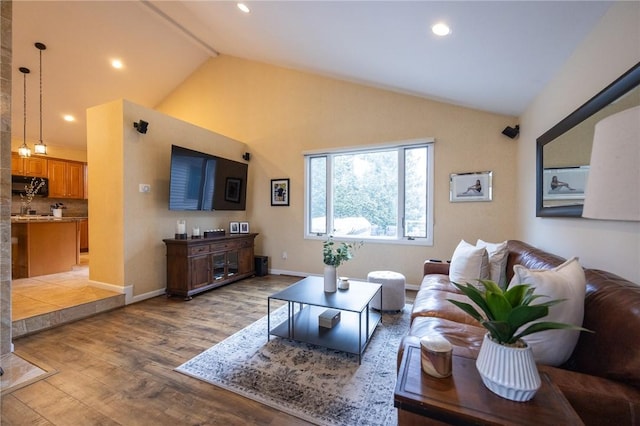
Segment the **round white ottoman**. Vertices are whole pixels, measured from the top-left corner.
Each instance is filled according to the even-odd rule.
[[[368,273],[367,280],[369,282],[377,283],[382,285],[382,306],[380,306],[380,300],[379,296],[375,296],[370,305],[374,309],[384,311],[400,311],[403,309],[405,302],[405,276],[399,273],[391,271],[373,271]]]

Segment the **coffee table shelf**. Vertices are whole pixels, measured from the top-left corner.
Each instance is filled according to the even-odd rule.
[[[308,277],[287,288],[270,296],[268,300],[268,339],[271,335],[312,344],[358,355],[358,362],[361,363],[361,357],[371,337],[382,318],[378,312],[373,312],[369,309],[370,303],[374,297],[382,297],[382,286],[374,283],[352,281],[349,290],[339,290],[333,293],[324,293],[323,288],[323,279],[319,277]],[[287,318],[279,323],[275,327],[271,328],[271,304],[272,300],[286,301]],[[319,327],[319,316],[328,309],[335,309],[340,311],[341,317],[339,322],[331,328]]]
[[[293,315],[293,329],[289,332],[290,319],[285,320],[270,331],[271,335],[287,338],[354,354],[359,354],[364,351],[381,318],[380,314],[373,312],[369,312],[369,329],[367,333],[366,317],[355,312],[341,311],[341,320],[332,328],[319,327],[318,316],[328,308],[307,305]],[[361,342],[357,337],[361,332],[363,338]],[[361,330],[358,325],[359,316],[361,324]]]

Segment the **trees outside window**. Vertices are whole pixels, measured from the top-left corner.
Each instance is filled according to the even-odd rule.
[[[419,143],[349,151],[339,151],[305,156],[306,177],[306,237],[330,235],[337,237],[394,241],[415,241],[419,239],[426,244],[432,244],[432,169],[433,143],[423,142]]]

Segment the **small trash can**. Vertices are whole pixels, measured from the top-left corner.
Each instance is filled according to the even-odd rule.
[[[266,256],[255,256],[255,272],[256,276],[264,276],[268,274],[268,257]]]

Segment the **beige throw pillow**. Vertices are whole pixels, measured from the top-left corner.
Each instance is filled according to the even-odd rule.
[[[501,243],[491,243],[478,239],[476,243],[476,247],[483,247],[487,250],[490,270],[490,279],[496,283],[502,288],[506,288],[507,282],[506,273],[506,269],[508,254],[507,242],[505,241]]]
[[[586,289],[586,281],[583,269],[579,263],[578,258],[574,257],[554,269],[544,270],[530,270],[520,265],[514,265],[514,275],[508,287],[518,284],[529,284],[535,288],[534,294],[540,294],[548,297],[538,299],[541,303],[546,300],[567,299],[563,302],[550,307],[548,316],[539,320],[566,323],[582,326],[584,311],[584,301]],[[527,336],[523,338],[532,348],[535,360],[540,363],[555,366],[561,365],[569,359],[577,343],[581,331],[571,330],[547,330]]]
[[[488,279],[490,275],[489,268],[489,263],[487,250],[482,247],[478,247],[461,240],[454,252],[451,261],[449,275],[450,281],[460,284],[464,284],[469,283],[481,289],[485,288],[477,281],[480,279]]]

